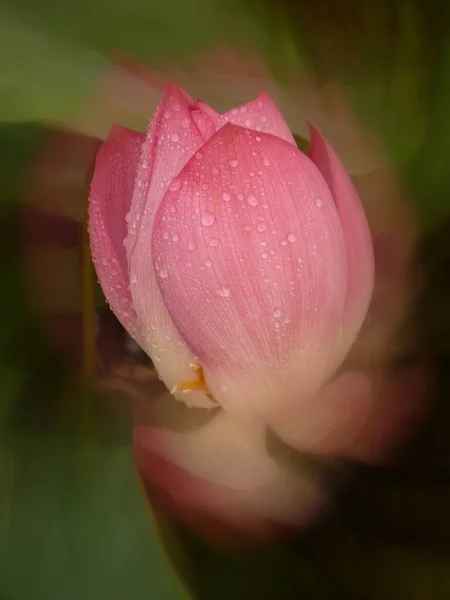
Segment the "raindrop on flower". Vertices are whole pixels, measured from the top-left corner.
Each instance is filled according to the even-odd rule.
[[[230,296],[231,292],[229,288],[224,286],[224,287],[219,288],[219,289],[217,292],[218,295],[224,298],[226,298]]]
[[[201,216],[201,223],[205,226],[211,226],[215,221],[215,216],[212,212],[208,211],[204,211]]]
[[[169,191],[170,191],[174,192],[180,189],[182,184],[180,179],[172,179],[168,186]]]

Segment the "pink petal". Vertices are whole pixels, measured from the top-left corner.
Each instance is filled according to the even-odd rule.
[[[340,355],[343,360],[356,337],[366,316],[372,294],[374,282],[374,258],[370,231],[361,202],[351,180],[333,149],[322,135],[314,127],[310,126],[311,136],[310,158],[318,167],[329,187],[333,195],[339,215],[345,240],[348,266],[347,276],[348,280],[343,322],[343,337]]]
[[[191,112],[192,118],[198,129],[202,137],[206,141],[213,135],[215,131],[215,127],[214,122],[206,112],[201,110],[195,110]]]
[[[333,456],[338,456],[368,463],[377,463],[386,461],[394,452],[412,433],[421,421],[429,405],[426,401],[426,394],[429,390],[429,375],[421,365],[413,365],[394,375],[384,375],[381,379],[364,372],[345,372],[321,390],[307,408],[303,408],[296,413],[284,414],[273,424],[274,429],[286,443],[304,452]]]
[[[127,232],[125,218],[130,208],[134,184],[140,152],[144,139],[142,134],[120,127],[115,127],[100,148],[97,155],[94,174],[91,185],[89,207],[89,231],[92,255],[96,270],[101,286],[113,312],[132,337],[140,343],[141,339],[139,321],[134,310],[129,289],[128,267],[125,253],[124,242]]]
[[[207,513],[222,521],[235,525],[239,529],[256,529],[268,521],[295,525],[307,522],[323,504],[324,494],[320,488],[319,475],[296,472],[288,465],[274,459],[268,454],[265,428],[259,425],[242,421],[223,411],[216,411],[211,419],[198,427],[184,427],[186,408],[179,406],[179,411],[169,405],[174,402],[171,398],[164,397],[152,403],[151,411],[166,418],[161,419],[167,423],[169,413],[174,421],[163,426],[135,427],[133,445],[138,464],[148,482],[166,495],[168,503],[186,515],[194,511]]]
[[[230,410],[264,415],[313,392],[327,374],[334,342],[340,327],[346,287],[346,262],[344,242],[336,207],[323,177],[308,157],[281,139],[228,124],[217,132],[201,150],[201,158],[193,158],[178,177],[179,189],[167,191],[156,217],[152,242],[153,259],[164,301],[180,333],[205,369],[209,388],[220,404]]]
[[[196,100],[196,107],[208,115],[214,124],[221,118],[221,114],[213,109],[211,106],[204,102],[200,100]]]
[[[274,135],[296,146],[296,143],[290,130],[279,110],[273,101],[266,93],[262,92],[256,99],[251,101],[220,116],[216,125],[217,130],[228,122],[239,126]]]
[[[176,189],[179,184],[176,177],[187,162],[203,144],[205,140],[215,130],[208,116],[200,111],[185,92],[169,83],[164,97],[155,114],[142,149],[130,213],[128,232],[126,243],[130,273],[130,286],[134,306],[141,322],[145,337],[142,346],[152,359],[165,384],[170,389],[183,379],[191,379],[195,376],[189,366],[195,359],[179,335],[168,313],[162,300],[151,260],[151,238],[155,214],[167,188]],[[190,394],[185,400],[190,403],[212,405],[203,394]]]
[[[325,386],[315,398],[306,406],[301,407],[296,413],[280,414],[276,422],[271,423],[274,429],[286,443],[304,452],[328,455],[341,455],[354,445],[358,437],[363,431],[367,424],[373,403],[373,392],[371,382],[367,374],[355,372],[346,372],[337,377],[333,382]]]

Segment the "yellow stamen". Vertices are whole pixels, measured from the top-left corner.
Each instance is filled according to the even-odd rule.
[[[204,393],[210,400],[216,403],[217,402],[212,395],[209,390],[206,383],[204,375],[203,367],[198,364],[190,364],[190,369],[191,367],[197,376],[197,379],[189,380],[184,381],[177,384],[171,389],[171,394],[175,394],[177,392],[187,393],[193,391],[200,391]]]

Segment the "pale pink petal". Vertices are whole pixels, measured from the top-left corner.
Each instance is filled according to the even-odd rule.
[[[251,101],[220,116],[216,125],[217,130],[228,122],[239,126],[274,135],[296,146],[296,143],[291,132],[282,115],[274,102],[266,93],[262,92],[256,99]]]
[[[314,127],[310,126],[311,136],[310,158],[317,165],[332,193],[338,210],[345,241],[348,266],[348,274],[347,293],[343,321],[343,337],[339,355],[340,359],[344,359],[355,339],[366,316],[372,294],[374,282],[374,260],[371,236],[365,213],[357,193],[351,180],[333,149],[322,135]]]
[[[212,134],[214,130],[208,116],[200,111],[185,92],[170,83],[151,123],[146,140],[143,145],[129,219],[128,235],[126,241],[129,264],[131,292],[135,309],[140,319],[145,336],[142,346],[152,359],[165,384],[170,389],[182,379],[191,379],[195,376],[189,365],[195,360],[179,335],[162,301],[151,258],[151,238],[155,213],[167,188],[175,190],[179,184],[176,177],[187,162],[203,144],[207,136]],[[204,394],[194,393],[182,397],[188,403],[211,405]],[[201,127],[196,126],[202,121]]]
[[[421,421],[429,404],[425,399],[429,386],[429,375],[422,366],[414,365],[403,370],[396,374],[377,377],[364,372],[344,372],[328,385],[305,407],[295,413],[281,414],[277,420],[271,423],[274,429],[286,443],[304,452],[335,456],[370,463],[379,463],[391,458],[394,452],[412,433]]]
[[[308,157],[282,139],[228,124],[218,131],[201,149],[201,157],[194,157],[178,177],[176,188],[167,191],[156,217],[152,243],[153,259],[164,301],[179,331],[205,369],[207,381],[211,391],[221,405],[232,411],[241,411],[264,416],[313,392],[327,376],[335,339],[340,327],[346,288],[346,260],[343,236],[335,204],[323,177]]]
[[[349,372],[338,376],[336,380],[324,387],[316,397],[311,400],[308,406],[301,406],[296,412],[284,413],[279,415],[277,420],[270,424],[285,442],[299,450],[306,452],[327,455],[343,455],[354,445],[356,440],[366,427],[372,409],[373,399],[373,390],[369,376],[365,373]]]
[[[194,511],[205,513],[243,530],[254,530],[268,522],[298,525],[308,523],[323,505],[325,495],[320,486],[320,474],[295,472],[291,465],[285,464],[269,455],[265,427],[242,421],[223,411],[216,411],[211,419],[201,426],[183,429],[183,407],[177,412],[170,406],[171,398],[163,397],[152,404],[152,411],[159,413],[172,413],[178,422],[158,427],[135,427],[133,445],[138,464],[148,482],[166,495],[169,504],[185,514]]]
[[[124,242],[127,232],[126,216],[129,211],[140,152],[144,139],[144,135],[125,128],[115,127],[98,151],[90,192],[89,211],[89,231],[92,255],[98,277],[104,293],[115,315],[133,338],[140,343],[141,338],[139,322],[133,307],[129,286],[128,267],[125,253]]]

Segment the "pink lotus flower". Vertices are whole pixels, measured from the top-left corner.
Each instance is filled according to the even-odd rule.
[[[90,232],[93,258],[102,288],[117,318],[151,357],[165,384],[180,399],[191,405],[214,406],[217,402],[227,411],[260,417],[267,421],[284,409],[288,410],[316,395],[344,360],[365,318],[373,288],[373,253],[369,230],[359,198],[339,159],[322,135],[312,127],[309,156],[297,149],[291,132],[271,99],[263,93],[254,101],[221,115],[200,101],[194,101],[183,91],[170,83],[145,135],[116,126],[97,154],[90,201]]]

